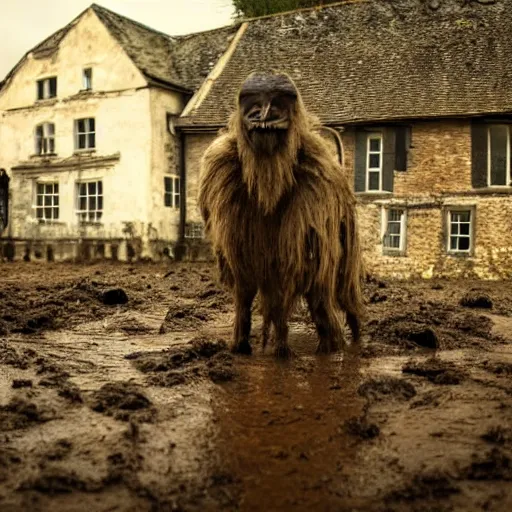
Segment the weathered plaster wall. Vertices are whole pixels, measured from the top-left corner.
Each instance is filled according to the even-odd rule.
[[[148,242],[151,222],[151,169],[154,155],[153,118],[150,108],[152,97],[144,78],[91,10],[70,31],[60,44],[59,49],[45,59],[29,57],[0,95],[0,139],[2,143],[0,167],[5,167],[11,175],[11,221],[6,234],[18,239],[37,240],[68,240],[75,245],[80,239],[126,240],[140,256],[149,256]],[[99,179],[103,181],[104,208],[101,225],[79,225],[76,214],[76,181]],[[40,224],[35,220],[34,201],[35,182],[59,182],[60,221],[50,224]],[[95,117],[96,129],[96,149],[91,152],[75,152],[74,119]],[[44,157],[35,155],[35,126],[44,122],[55,123],[56,156]],[[58,76],[58,93],[56,99],[36,101],[36,80],[43,76]],[[93,91],[78,93],[82,86],[82,68],[93,67]],[[131,251],[125,242],[118,252],[119,259],[126,259]],[[65,252],[68,257],[76,253],[76,248]],[[96,164],[90,163],[101,158],[105,160]],[[11,170],[18,166],[24,169]]]
[[[152,159],[151,170],[151,186],[148,201],[150,205],[151,238],[162,240],[176,240],[178,236],[180,209],[171,207],[165,207],[164,200],[164,176],[179,176],[180,172],[179,165],[179,142],[178,137],[170,133],[167,122],[167,113],[177,117],[183,109],[186,101],[183,95],[175,92],[152,88],[150,92],[151,126],[152,137],[151,142]]]

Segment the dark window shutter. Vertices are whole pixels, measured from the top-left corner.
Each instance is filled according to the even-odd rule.
[[[488,149],[487,146],[488,142],[487,133],[488,125],[483,123],[473,122],[471,129],[472,161],[472,186],[475,188],[482,188],[487,186]]]
[[[408,145],[410,128],[405,126],[397,126],[396,129],[395,159],[395,171],[407,171],[407,161]]]
[[[489,126],[490,145],[488,149],[490,152],[490,185],[508,185],[508,179],[509,171],[507,167],[507,157],[508,145],[509,129],[508,125],[500,124],[490,125]]]
[[[382,179],[382,186],[384,191],[393,191],[393,187],[395,164],[396,129],[393,127],[388,127],[383,129],[383,155],[382,170],[383,174]]]
[[[366,189],[366,169],[367,147],[367,132],[360,130],[356,130],[356,137],[355,159],[354,180],[354,188],[356,192],[364,192]]]

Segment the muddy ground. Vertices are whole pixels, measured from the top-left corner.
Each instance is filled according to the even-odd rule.
[[[203,511],[230,510],[387,511],[512,511],[512,283],[464,281],[385,282],[373,280],[365,284],[369,315],[363,342],[331,357],[314,356],[316,337],[305,308],[299,306],[291,325],[291,344],[297,355],[291,362],[276,362],[270,350],[263,354],[257,342],[261,319],[255,310],[253,357],[233,357],[226,349],[233,316],[231,298],[216,285],[214,269],[207,265],[41,265],[27,263],[0,265],[0,511]]]

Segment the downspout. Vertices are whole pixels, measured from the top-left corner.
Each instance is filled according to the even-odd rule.
[[[176,253],[176,259],[181,260],[184,254],[185,240],[186,216],[186,204],[187,200],[186,193],[186,160],[185,156],[186,144],[186,137],[184,132],[180,128],[176,127],[176,133],[179,143],[179,165],[180,187],[180,216],[179,221],[178,242],[177,246],[178,250]]]

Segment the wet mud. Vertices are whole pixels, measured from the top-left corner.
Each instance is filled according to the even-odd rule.
[[[314,356],[317,339],[305,305],[300,303],[290,323],[290,343],[297,357],[287,362],[275,361],[270,347],[265,353],[257,341],[261,326],[257,303],[254,309],[253,356],[233,356],[228,349],[233,313],[231,297],[215,283],[215,270],[208,265],[44,265],[27,263],[0,265],[0,511],[180,511],[283,511],[421,511],[512,510],[512,302],[508,282],[444,281],[390,282],[374,279],[365,284],[369,316],[362,342],[332,356]]]

